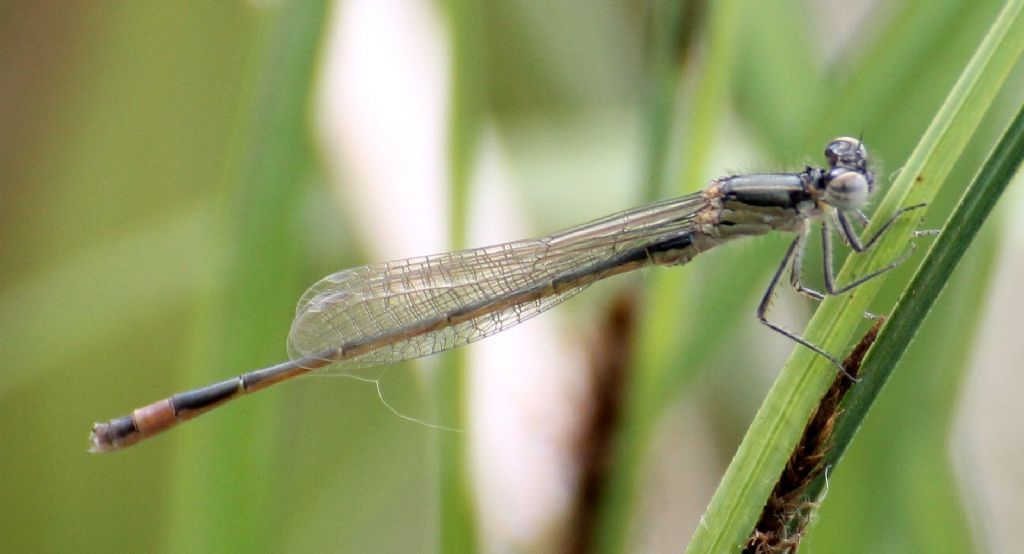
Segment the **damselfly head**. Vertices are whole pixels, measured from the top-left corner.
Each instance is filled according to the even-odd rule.
[[[824,178],[825,193],[822,200],[838,209],[843,210],[853,210],[861,208],[868,200],[873,191],[874,175],[869,169],[866,149],[860,140],[849,137],[842,137],[832,140],[825,150],[825,155],[831,165]]]

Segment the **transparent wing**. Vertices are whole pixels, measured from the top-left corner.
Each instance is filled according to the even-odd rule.
[[[707,202],[699,193],[616,214],[542,238],[361,266],[329,275],[312,286],[300,299],[288,340],[288,353],[292,360],[315,359],[333,361],[321,369],[329,371],[350,371],[363,367],[390,364],[458,347],[499,332],[551,308],[601,278],[649,263],[646,258],[628,267],[610,265],[617,257],[693,229],[693,217]],[[371,350],[337,362],[337,352],[371,341],[379,343]],[[451,316],[462,313],[473,317],[463,320]],[[558,279],[562,286],[549,286]]]

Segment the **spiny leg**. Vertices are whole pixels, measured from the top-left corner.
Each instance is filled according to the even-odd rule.
[[[841,287],[836,287],[832,259],[831,226],[827,217],[822,220],[822,240],[824,273],[828,294],[833,295],[841,294],[900,265],[913,251],[915,247],[912,243],[910,251],[885,267]],[[862,253],[871,247],[892,225],[900,216],[907,212],[923,207],[923,203],[898,210],[871,238],[863,242],[854,230],[845,213],[837,210],[834,212],[839,225],[840,236],[855,252]],[[791,269],[791,285],[800,293],[819,301],[824,299],[825,294],[802,285],[801,278],[803,256],[808,228],[805,224],[799,238],[802,246],[795,252]],[[860,210],[855,210],[852,215],[865,228],[871,220]],[[877,315],[865,313],[871,319],[876,319]]]
[[[912,242],[908,251],[899,258],[879,269],[842,286],[836,286],[833,265],[833,247],[831,235],[831,226],[827,218],[822,221],[821,234],[823,257],[823,267],[826,291],[831,295],[837,295],[842,294],[901,265],[912,253],[916,247]],[[850,243],[855,252],[862,253],[873,244],[883,231],[887,230],[895,218],[889,220],[876,235],[864,244],[860,244],[854,233],[847,234],[849,223],[844,217],[841,211],[838,215],[842,232]],[[901,213],[906,210],[900,210],[897,215]]]
[[[803,286],[800,281],[800,277],[808,232],[806,225],[790,245],[771,281],[757,309],[757,318],[764,324],[775,331],[821,355],[832,362],[842,373],[855,382],[858,380],[848,372],[839,359],[798,335],[789,331],[767,320],[767,310],[785,270],[789,267],[791,274],[791,283],[798,292],[816,300],[824,299],[825,294]],[[827,218],[822,221],[822,241],[824,274],[827,293],[831,295],[842,294],[898,266],[913,252],[915,245],[911,244],[910,251],[888,265],[841,287],[836,287],[832,260],[833,254],[830,223]],[[855,252],[861,253],[873,246],[898,218],[905,213],[924,206],[920,204],[898,210],[872,237],[865,242],[855,233],[849,221],[841,210],[836,212],[841,234]],[[858,222],[866,226],[869,222],[868,217],[858,210],[853,214]],[[869,318],[878,318],[874,314],[866,313]]]
[[[820,301],[824,299],[826,294],[803,285],[801,280],[803,263],[803,254],[807,248],[801,247],[796,250],[793,257],[790,269],[790,277],[791,286],[798,292],[816,301]],[[872,320],[877,320],[880,316],[871,312],[864,312],[864,318]],[[806,236],[810,228],[805,225],[801,232],[804,236],[801,240],[806,241]]]
[[[860,238],[853,230],[845,214],[841,211],[836,211],[837,218],[840,224],[840,230],[844,238],[850,245],[853,250],[859,253],[864,252],[877,242],[878,239],[887,232],[899,217],[908,212],[924,207],[926,204],[918,204],[912,206],[901,208],[890,217],[879,229],[872,237],[863,243]],[[858,210],[855,215],[861,223],[866,224],[868,220],[866,216]]]
[[[806,233],[801,233],[796,237],[787,250],[782,260],[760,302],[756,313],[759,321],[771,329],[817,353],[830,361],[848,378],[855,382],[858,380],[846,370],[841,361],[821,348],[800,336],[785,329],[780,326],[769,321],[766,316],[772,298],[785,271],[794,257],[802,257],[802,251],[799,255],[796,251],[805,249],[805,241]]]
[[[798,239],[801,244],[795,249],[790,266],[790,284],[796,291],[816,301],[820,301],[825,298],[825,294],[816,290],[806,287],[802,284],[801,279],[804,254],[806,251],[806,242],[810,229],[809,225],[805,223],[799,233]]]

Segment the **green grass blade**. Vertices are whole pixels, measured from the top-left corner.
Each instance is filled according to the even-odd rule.
[[[446,2],[446,11],[451,22],[452,58],[452,90],[448,148],[450,207],[452,226],[450,242],[453,249],[466,248],[466,230],[469,213],[469,189],[479,133],[483,102],[481,46],[479,4],[475,2]],[[438,438],[440,490],[440,551],[448,553],[477,551],[476,516],[472,500],[467,435],[463,433],[441,433]],[[467,429],[466,374],[465,352],[446,353],[443,371],[438,373],[433,384],[438,394],[439,420],[456,428]]]
[[[635,511],[633,500],[646,450],[648,436],[670,397],[666,392],[684,378],[690,365],[679,364],[678,319],[682,310],[685,273],[664,271],[652,274],[649,294],[646,300],[647,312],[638,324],[635,361],[623,420],[614,445],[614,461],[599,511],[595,542],[602,552],[620,552],[626,543],[631,514]],[[700,83],[687,107],[689,114],[682,156],[685,169],[674,189],[692,189],[703,181],[701,176],[710,156],[710,146],[726,112],[728,93],[735,66],[738,37],[732,30],[742,13],[741,2],[732,0],[715,3],[708,11],[710,48],[702,65]],[[648,162],[661,163],[665,156],[651,151]],[[661,103],[651,107],[652,111],[671,109],[671,104]],[[657,148],[666,145],[653,140],[647,146]],[[682,7],[675,6],[664,9],[678,14]],[[671,41],[665,41],[655,47],[671,48]],[[648,182],[648,192],[660,183]],[[649,175],[658,175],[658,170],[649,167]],[[656,103],[660,98],[656,95],[650,99]]]
[[[644,173],[642,198],[646,201],[652,201],[658,198],[662,190],[669,153],[670,138],[674,119],[673,115],[679,78],[679,68],[685,48],[679,45],[686,44],[692,33],[684,24],[684,15],[687,2],[680,0],[664,0],[650,3],[646,16],[648,29],[644,112]]]
[[[834,375],[829,363],[805,349],[796,349],[766,398],[714,496],[688,548],[688,552],[723,552],[735,549],[744,543],[808,418]],[[1024,2],[1015,0],[1007,3],[878,209],[873,223],[867,231],[868,236],[900,207],[931,201],[977,127],[982,117],[1024,48]],[[830,352],[843,352],[861,322],[862,315],[882,285],[882,279],[876,279],[841,297],[833,297],[824,301],[804,333],[807,338]],[[917,218],[908,216],[896,223],[871,252],[850,258],[839,275],[839,283],[849,282],[852,276],[863,275],[901,255]]]
[[[221,314],[210,327],[208,353],[197,365],[196,384],[224,378],[224,371],[239,371],[263,365],[280,358],[280,344],[266,337],[279,336],[291,313],[296,290],[301,290],[304,279],[300,274],[301,239],[291,216],[299,211],[312,164],[307,115],[316,60],[327,7],[319,0],[288,3],[269,11],[249,95],[235,138],[236,157],[226,167],[231,194],[225,201],[224,228],[230,240],[217,313]],[[275,512],[268,509],[276,492],[274,479],[251,480],[252,475],[274,475],[278,471],[275,447],[285,442],[267,439],[283,429],[283,420],[272,392],[259,403],[243,402],[224,410],[216,426],[198,426],[174,439],[181,442],[171,523],[172,550],[213,552],[274,550],[284,536],[274,528]]]
[[[846,450],[864,418],[918,330],[984,222],[1011,181],[1024,159],[1024,106],[1017,115],[975,179],[966,190],[944,226],[940,235],[901,297],[864,364],[865,378],[849,392],[843,408],[843,413],[836,428],[830,459],[838,460]]]

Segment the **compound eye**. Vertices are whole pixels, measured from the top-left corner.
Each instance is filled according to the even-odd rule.
[[[859,209],[867,203],[871,192],[871,185],[866,175],[860,172],[840,169],[833,169],[829,174],[824,197],[825,202],[840,210],[845,211]]]
[[[859,140],[849,137],[841,137],[832,141],[826,148],[824,153],[829,162],[832,167],[862,168],[866,165],[867,152],[863,145]]]

